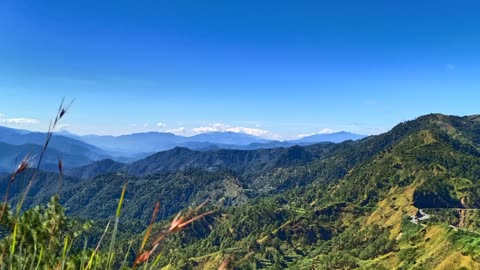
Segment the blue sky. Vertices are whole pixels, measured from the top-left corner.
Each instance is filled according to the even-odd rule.
[[[292,138],[300,134],[344,130],[365,134],[375,134],[388,130],[399,122],[432,112],[460,115],[479,113],[480,87],[480,21],[478,1],[207,1],[36,1],[6,0],[0,2],[0,125],[37,130],[45,129],[63,96],[76,100],[63,124],[65,129],[82,134],[122,134],[152,130],[191,134],[207,131],[240,131],[272,138]]]

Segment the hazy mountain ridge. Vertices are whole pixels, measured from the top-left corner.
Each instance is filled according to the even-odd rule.
[[[306,142],[300,141],[273,141],[241,133],[227,132],[213,132],[200,134],[189,137],[180,136],[170,133],[149,132],[118,136],[100,136],[94,135],[80,136],[64,130],[55,132],[49,146],[49,155],[42,168],[46,170],[56,170],[55,154],[59,159],[63,154],[65,167],[69,172],[79,171],[81,167],[90,164],[98,169],[91,169],[83,177],[90,177],[113,170],[109,168],[104,168],[105,162],[100,160],[106,159],[114,160],[120,163],[126,163],[142,159],[157,152],[172,149],[176,147],[185,147],[191,149],[204,151],[226,149],[249,150],[282,147],[289,147],[295,145],[309,145],[322,138],[310,139]],[[0,141],[10,145],[8,155],[6,151],[0,152],[0,171],[7,172],[12,171],[17,164],[27,153],[25,148],[31,148],[32,154],[39,153],[40,149],[36,146],[43,146],[46,133],[0,127]],[[343,139],[357,138],[355,134],[341,135]],[[97,174],[92,174],[91,171],[97,171]],[[98,160],[101,164],[94,164]],[[114,168],[121,168],[117,164]],[[71,175],[80,175],[78,172]],[[88,166],[83,168],[88,170]],[[14,149],[13,145],[18,147]],[[14,152],[18,153],[12,156]]]
[[[302,138],[297,140],[292,140],[288,142],[292,143],[308,143],[329,142],[338,143],[349,140],[359,140],[364,138],[368,136],[342,131],[338,132],[336,132],[324,134],[316,134],[308,136]]]
[[[28,155],[32,157],[30,161],[32,166],[36,163],[46,138],[46,133],[36,132],[0,127],[0,171],[10,172],[14,170],[20,161]],[[50,142],[41,168],[45,170],[57,170],[58,166],[58,159],[62,159],[67,166],[72,167],[76,167],[86,165],[98,160],[109,158],[114,158],[106,151],[78,140],[60,135],[54,134]]]
[[[171,149],[175,147],[186,147],[194,149],[207,147],[212,145],[223,146],[239,147],[253,143],[267,143],[269,140],[254,136],[241,133],[227,132],[214,132],[204,133],[188,137],[184,136],[176,135],[172,133],[156,132],[147,132],[143,133],[136,133],[128,135],[112,136],[87,135],[80,138],[84,141],[96,146],[114,151],[118,151],[130,154],[142,152],[157,152]]]
[[[82,179],[86,179],[94,177],[103,174],[113,172],[121,171],[125,169],[126,165],[125,163],[118,162],[111,159],[102,159],[104,160],[97,161],[83,166],[70,168],[65,168],[65,174],[70,176],[77,177]]]
[[[22,160],[26,157],[30,157],[29,162],[30,166],[35,166],[39,158],[39,154],[42,150],[42,146],[34,144],[13,145],[0,142],[0,172],[13,172]],[[72,152],[61,152],[53,148],[49,148],[45,153],[41,168],[42,170],[51,171],[58,171],[58,159],[61,158],[65,164],[74,167],[81,166],[94,163],[96,160],[91,158],[91,154],[76,154]],[[97,158],[104,158],[109,156],[93,156]]]
[[[242,150],[277,147],[288,147],[296,144],[303,145],[324,142],[339,142],[364,138],[366,136],[345,132],[341,132],[329,134],[311,136],[299,140],[287,141],[276,141],[242,133],[228,132],[208,132],[188,137],[184,136],[176,135],[172,133],[152,132],[138,133],[128,135],[114,136],[105,136],[89,135],[80,137],[86,142],[102,148],[129,153],[133,151],[140,152],[156,152],[168,150],[178,146],[185,147],[195,150],[207,149],[215,147],[226,149],[238,149]]]
[[[92,157],[107,157],[107,153],[103,150],[94,146],[78,140],[60,135],[54,134],[50,143],[49,147],[65,153],[74,153],[78,154],[82,153],[86,153]],[[4,127],[0,127],[0,141],[8,144],[15,145],[32,144],[39,145],[43,146],[46,138],[46,133],[40,132],[29,132],[29,131],[13,129]]]

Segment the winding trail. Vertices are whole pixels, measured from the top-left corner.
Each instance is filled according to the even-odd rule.
[[[448,225],[448,226],[456,231],[462,231],[472,233],[479,235],[480,235],[480,232],[475,231],[463,228],[464,224],[465,215],[465,211],[467,211],[480,210],[479,208],[429,208],[429,210],[446,210],[444,209],[454,210],[458,211],[460,213],[460,217],[459,226],[452,225]],[[419,217],[416,215],[410,216],[412,220],[410,220],[412,223],[426,227],[426,225],[421,223],[421,221],[427,220],[432,216],[423,211],[426,209],[419,209],[417,214],[421,215]]]
[[[423,209],[419,209],[419,210],[417,214],[421,215],[419,217],[416,215],[411,216],[410,215],[411,219],[410,221],[415,224],[419,224],[419,222],[422,226],[426,226],[425,225],[420,223],[421,221],[428,220],[431,216],[429,214],[425,213]]]

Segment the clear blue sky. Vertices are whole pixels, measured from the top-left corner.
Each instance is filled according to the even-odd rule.
[[[120,134],[153,130],[191,134],[195,132],[213,130],[238,130],[270,137],[289,138],[328,129],[373,134],[388,130],[398,122],[433,112],[461,115],[480,113],[480,5],[478,1],[281,1],[196,1],[79,1],[39,1],[3,0],[0,4],[0,124],[26,129],[44,129],[63,96],[77,98],[64,124],[66,128],[76,133]]]

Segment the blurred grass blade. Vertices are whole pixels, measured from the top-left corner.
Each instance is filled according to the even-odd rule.
[[[147,242],[150,236],[156,216],[158,212],[160,205],[160,204],[161,203],[157,202],[148,228],[147,229],[146,233],[142,242],[139,250],[139,254],[141,254],[142,253]]]
[[[129,246],[126,251],[123,262],[122,263],[120,267],[120,269],[124,269],[124,268],[127,263],[129,252],[133,244],[133,240],[129,241]]]
[[[16,237],[17,233],[18,223],[16,222],[14,226],[13,236],[12,241],[11,247],[10,254],[14,254],[16,245]]]
[[[48,129],[47,136],[45,140],[44,144],[40,153],[36,168],[23,193],[20,198],[19,202],[17,204],[16,214],[19,215],[24,202],[29,191],[38,174],[44,156],[46,152],[51,139],[52,139],[53,133],[56,127],[59,120],[65,115],[72,104],[74,100],[72,100],[70,104],[66,107],[64,105],[64,99],[62,99],[59,109],[55,118],[53,122],[51,121]]]
[[[88,263],[86,270],[90,269],[91,265],[92,266],[94,258],[105,236],[107,232],[111,222],[111,218],[108,222],[106,227],[94,251],[93,251]]]
[[[39,258],[37,264],[35,268],[35,270],[39,269],[43,256],[43,245],[40,250]]]
[[[150,266],[150,270],[153,270],[156,265],[159,261],[161,257],[161,255],[159,254],[154,261],[151,267]]]
[[[66,236],[64,241],[64,245],[63,249],[62,254],[61,269],[63,270],[65,266],[65,262],[67,250],[68,244],[68,236]]]
[[[126,191],[127,183],[125,183],[123,187],[120,199],[117,207],[116,216],[117,218],[120,217],[121,208],[124,200],[124,196]]]
[[[85,268],[85,262],[84,258],[85,258],[87,254],[86,249],[87,251],[88,240],[85,236],[83,250],[81,254],[81,258],[80,261],[81,259],[80,267],[81,265],[81,270],[84,270]]]
[[[126,191],[127,184],[126,182],[123,186],[122,191],[119,202],[117,208],[114,227],[112,234],[112,238],[111,238],[109,250],[108,255],[107,269],[111,269],[112,263],[114,256],[114,247],[116,239],[116,232],[117,234],[119,220],[122,206],[124,199],[124,198]]]

